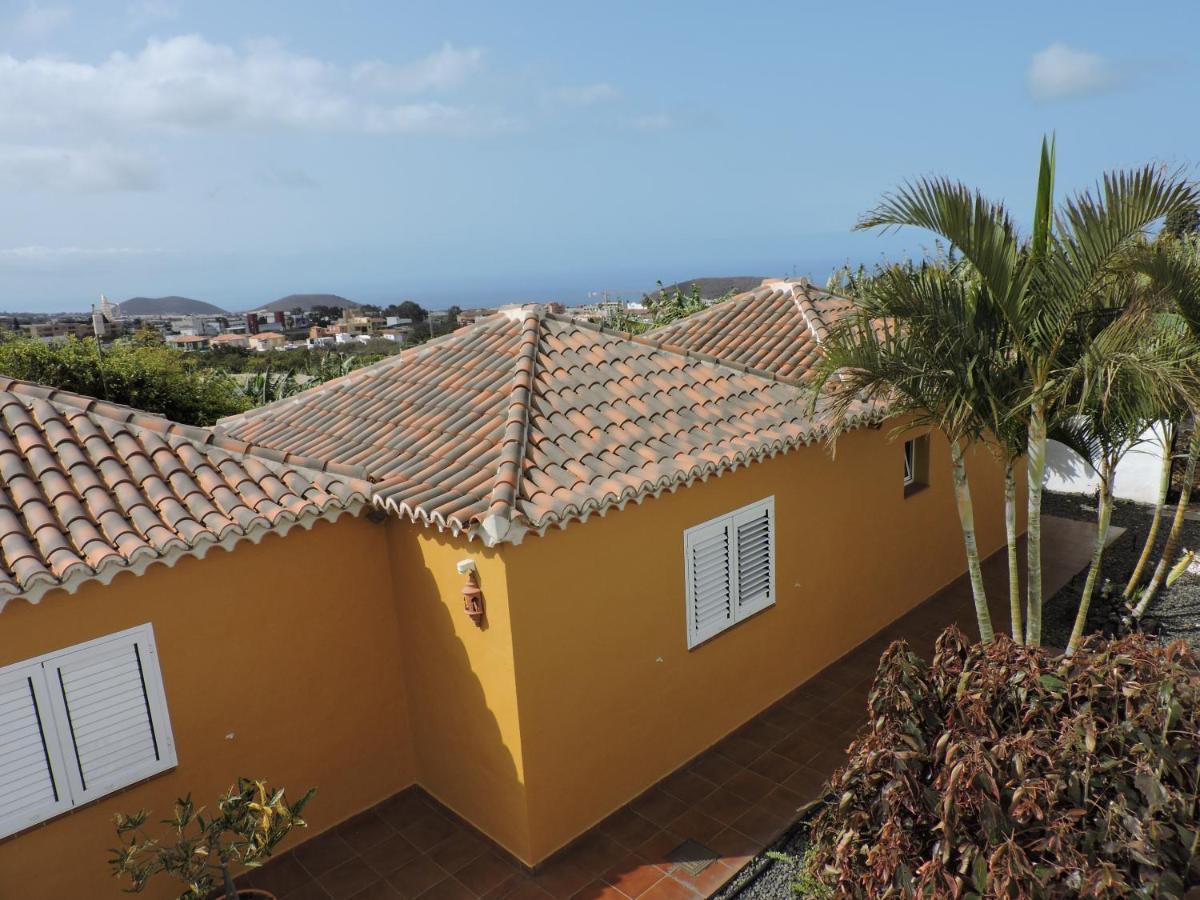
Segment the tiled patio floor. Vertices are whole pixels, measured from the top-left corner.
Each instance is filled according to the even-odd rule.
[[[818,796],[825,780],[842,761],[844,749],[865,717],[865,700],[880,654],[893,639],[904,636],[919,654],[928,655],[936,636],[952,621],[974,634],[974,615],[969,586],[964,576],[613,815],[531,874],[422,791],[413,788],[283,855],[246,879],[249,885],[269,890],[283,900],[477,900],[547,900],[551,898],[582,900],[689,900],[710,895],[793,822],[798,808]],[[1093,525],[1049,517],[1043,525],[1045,594],[1050,597],[1087,564],[1092,551]],[[1006,557],[1002,551],[984,565],[996,631],[1008,629]],[[703,854],[672,854],[687,839],[713,851],[717,859],[694,875],[685,864]]]

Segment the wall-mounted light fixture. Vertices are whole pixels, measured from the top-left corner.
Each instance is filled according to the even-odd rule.
[[[466,559],[456,563],[456,568],[459,574],[466,576],[466,582],[461,590],[464,600],[464,610],[477,627],[481,627],[484,616],[484,600],[482,591],[479,585],[475,562],[471,559]]]

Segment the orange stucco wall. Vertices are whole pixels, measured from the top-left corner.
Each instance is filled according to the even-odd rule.
[[[413,741],[420,785],[521,859],[529,859],[531,848],[527,809],[507,582],[501,551],[404,521],[392,520],[387,524],[401,626],[401,650],[413,724]],[[456,562],[469,558],[475,561],[486,600],[486,619],[481,629],[464,613],[461,590],[466,579],[456,571]]]
[[[107,849],[116,843],[111,820],[115,812],[152,808],[154,821],[169,813],[173,799],[190,791],[198,802],[212,804],[237,776],[264,777],[297,793],[313,785],[319,790],[306,815],[315,834],[413,783],[415,774],[398,646],[398,620],[386,557],[386,527],[346,516],[337,521],[237,545],[231,551],[213,550],[202,560],[185,558],[172,567],[154,566],[141,576],[121,574],[109,585],[86,584],[75,594],[50,593],[36,606],[17,600],[0,612],[0,666],[152,621],[179,762],[175,769],[0,842],[0,897],[119,898],[121,884],[109,876]],[[166,881],[152,887],[147,896],[172,896]]]
[[[966,569],[943,440],[931,440],[930,487],[906,499],[901,484],[902,446],[879,429],[845,435],[833,461],[824,447],[811,447],[497,550],[395,518],[380,524],[349,518],[163,567],[47,597],[36,607],[17,601],[0,613],[0,666],[153,621],[179,760],[177,769],[0,843],[0,897],[17,885],[26,896],[118,896],[105,864],[113,812],[148,807],[163,811],[182,792],[213,799],[239,774],[263,776],[297,791],[314,784],[320,789],[309,816],[314,834],[416,782],[528,864],[536,863],[915,605]],[[690,652],[685,645],[683,530],[772,494],[776,502],[777,604]],[[1003,545],[1002,476],[982,449],[969,458],[981,550],[986,554]],[[478,628],[463,612],[458,560],[473,559],[486,600],[486,627]]]
[[[531,835],[530,861],[540,860],[731,731],[965,571],[965,557],[950,482],[947,444],[931,439],[930,487],[905,499],[902,484],[902,442],[888,440],[888,431],[862,430],[841,438],[833,461],[825,448],[812,446],[547,535],[504,549]],[[775,606],[689,652],[686,642],[683,532],[687,528],[771,495],[776,499],[777,602]],[[982,449],[969,458],[980,548],[985,555],[1004,545],[1002,474],[990,456]]]

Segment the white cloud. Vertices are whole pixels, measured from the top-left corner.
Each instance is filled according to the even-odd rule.
[[[1062,43],[1055,43],[1034,54],[1028,70],[1028,83],[1032,95],[1038,100],[1051,100],[1099,94],[1119,88],[1126,80],[1126,74],[1121,67],[1097,54],[1076,49]]]
[[[282,128],[386,132],[469,131],[477,119],[486,124],[487,117],[467,108],[424,102],[396,104],[371,94],[362,75],[318,58],[295,53],[269,39],[252,43],[241,49],[212,43],[195,34],[162,40],[151,39],[138,54],[115,53],[97,64],[46,57],[23,59],[0,53],[0,124],[11,134],[14,129],[103,132],[113,135],[139,129],[182,133],[230,128]],[[479,51],[458,51],[449,46],[431,56],[389,70],[393,90],[412,92],[446,86],[464,77]]]
[[[589,106],[614,100],[619,96],[618,90],[610,84],[602,82],[587,85],[562,87],[550,92],[545,96],[548,103],[579,107]]]
[[[17,15],[13,23],[13,30],[23,37],[36,39],[43,37],[65,25],[71,19],[71,9],[61,6],[48,6],[31,2],[26,7],[23,12]]]
[[[483,51],[478,48],[458,49],[446,42],[440,50],[412,62],[401,64],[388,63],[376,60],[360,63],[353,67],[351,74],[355,83],[378,90],[401,93],[418,93],[435,90],[445,90],[458,85],[482,69]]]
[[[70,148],[27,146],[0,146],[0,185],[15,190],[52,190],[77,193],[154,190],[159,185],[158,169],[153,161],[137,153],[101,144],[84,148]]]

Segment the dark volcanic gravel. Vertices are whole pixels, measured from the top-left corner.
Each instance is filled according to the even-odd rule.
[[[1094,595],[1088,620],[1088,631],[1113,631],[1119,618],[1120,594],[1139,556],[1153,516],[1153,507],[1119,499],[1115,505],[1111,524],[1127,529],[1124,535],[1108,547],[1103,560],[1101,586],[1107,578],[1114,589]],[[783,852],[798,861],[805,851],[808,832],[806,819],[801,820],[714,896],[718,900],[772,900],[796,896],[792,885],[797,863],[772,859],[766,853]],[[1169,589],[1164,590],[1146,614],[1147,625],[1164,641],[1182,638],[1200,652],[1200,574],[1189,570]],[[1062,647],[1067,643],[1086,576],[1086,568],[1045,604],[1043,615],[1043,638],[1046,645]],[[1096,522],[1096,497],[1045,492],[1043,499],[1043,514]],[[1180,545],[1182,549],[1200,549],[1200,521],[1185,521]],[[1151,571],[1169,529],[1175,505],[1169,504],[1159,531],[1158,546],[1148,567]]]
[[[1089,611],[1087,631],[1114,632],[1120,615],[1121,592],[1140,554],[1153,517],[1153,506],[1117,500],[1111,523],[1128,529],[1124,535],[1106,549],[1103,560],[1100,586],[1110,581],[1109,590],[1097,590]],[[1183,638],[1193,649],[1200,650],[1200,574],[1188,570],[1172,587],[1161,592],[1142,620],[1146,628],[1164,641]],[[1063,647],[1068,640],[1086,576],[1085,569],[1045,604],[1043,615],[1043,640],[1047,645]],[[1096,517],[1096,497],[1045,492],[1042,513],[1094,522]],[[1180,550],[1200,548],[1200,522],[1185,520],[1180,545]],[[1159,530],[1158,544],[1147,569],[1152,570],[1170,527],[1175,505],[1169,504]]]

